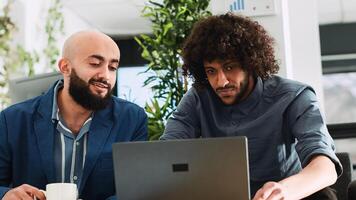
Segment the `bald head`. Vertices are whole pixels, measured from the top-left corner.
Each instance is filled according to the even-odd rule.
[[[89,30],[87,31],[83,31],[77,32],[70,36],[65,42],[62,51],[62,57],[70,60],[74,60],[75,58],[79,56],[83,53],[93,50],[99,46],[102,47],[104,46],[112,50],[112,52],[117,54],[117,59],[120,57],[119,48],[115,42],[108,36],[100,32],[96,31]]]

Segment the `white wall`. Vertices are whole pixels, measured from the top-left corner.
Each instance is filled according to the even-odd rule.
[[[291,49],[290,36],[289,19],[288,8],[287,1],[280,0],[276,0],[275,9],[276,10],[274,15],[271,15],[252,17],[256,20],[262,25],[275,40],[275,46],[276,58],[279,60],[280,68],[278,75],[288,78],[294,79],[293,78],[292,58]]]
[[[16,25],[18,29],[14,37],[14,42],[17,44],[21,44],[26,50],[31,51],[36,50],[40,55],[40,63],[36,64],[35,69],[35,73],[41,73],[51,71],[51,69],[47,66],[43,55],[42,54],[43,50],[46,46],[47,42],[47,36],[45,30],[45,24],[48,10],[51,1],[45,0],[15,0],[11,8],[10,15],[12,19]],[[58,39],[57,41],[58,47],[60,50],[65,39],[71,34],[77,31],[85,29],[90,29],[92,28],[88,23],[84,21],[77,15],[70,10],[64,7],[62,10],[64,18],[64,22],[65,26],[64,30],[65,34],[58,35]],[[13,75],[16,77],[17,75]]]
[[[276,39],[276,55],[281,61],[281,69],[278,75],[306,83],[312,86],[316,92],[322,110],[324,110],[322,80],[322,73],[320,47],[318,18],[317,13],[317,5],[316,1],[304,0],[293,1],[275,0],[276,4],[276,15],[258,17],[254,18],[261,23],[271,34]]]
[[[288,1],[288,6],[290,30],[290,39],[292,58],[292,66],[293,72],[292,78],[311,85],[315,89],[319,101],[323,109],[324,106],[324,98],[322,80],[321,52],[320,48],[319,27],[318,23],[317,2],[313,0],[300,0],[296,1]]]

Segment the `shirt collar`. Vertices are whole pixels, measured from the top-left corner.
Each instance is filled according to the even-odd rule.
[[[63,80],[59,80],[61,81],[58,81],[54,88],[53,102],[52,109],[52,116],[51,118],[54,123],[55,119],[57,121],[59,120],[58,115],[59,110],[57,100],[58,91],[63,88]]]

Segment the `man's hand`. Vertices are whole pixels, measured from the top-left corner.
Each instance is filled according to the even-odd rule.
[[[322,189],[335,183],[337,176],[335,165],[328,156],[319,155],[312,158],[308,165],[304,168],[300,172],[296,174],[286,178],[278,182],[268,182],[264,184],[262,188],[257,191],[253,200],[289,200],[302,199]],[[326,173],[329,176],[325,176]]]
[[[20,186],[12,189],[5,193],[4,198],[3,196],[2,200],[33,200],[35,196],[38,200],[46,200],[44,193],[37,188],[26,184],[24,184]]]
[[[275,182],[268,182],[264,184],[263,187],[258,190],[255,195],[253,199],[254,200],[287,200],[292,198],[288,197],[286,189],[282,184]]]

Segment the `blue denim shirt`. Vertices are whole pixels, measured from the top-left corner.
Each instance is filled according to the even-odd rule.
[[[162,139],[177,139],[207,137],[246,136],[248,141],[251,194],[253,195],[266,181],[278,181],[297,173],[306,165],[313,156],[321,154],[328,156],[335,164],[338,174],[342,174],[342,167],[334,152],[335,148],[333,141],[329,134],[319,108],[315,94],[312,88],[301,83],[279,77],[274,76],[264,81],[260,78],[257,78],[255,87],[249,96],[243,101],[233,105],[224,105],[212,89],[197,90],[193,87],[184,96],[173,115],[168,121]]]

